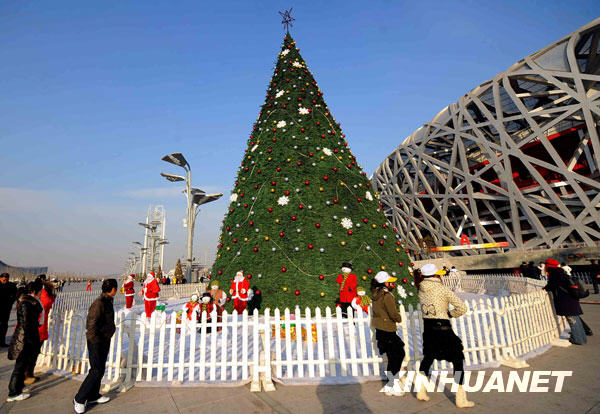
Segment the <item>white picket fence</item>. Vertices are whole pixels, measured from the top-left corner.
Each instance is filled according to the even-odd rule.
[[[94,289],[90,291],[80,290],[72,290],[59,292],[53,307],[54,312],[62,312],[70,310],[76,310],[86,312],[92,303],[101,293],[101,289]],[[160,285],[161,290],[159,294],[161,300],[169,300],[185,298],[189,298],[193,293],[197,292],[201,294],[205,292],[207,287],[207,283],[191,283],[189,284],[165,285]],[[125,296],[119,293],[114,297],[114,304],[115,308],[125,307]],[[140,283],[136,283],[134,301],[138,304],[143,304],[143,298],[138,295],[142,288]]]
[[[136,383],[148,382],[169,384],[178,383],[252,383],[252,390],[260,390],[260,382],[267,390],[272,389],[272,377],[284,381],[321,381],[326,379],[340,381],[380,377],[386,365],[377,352],[369,316],[350,312],[347,319],[342,317],[341,309],[296,309],[292,312],[288,309],[241,314],[224,312],[220,323],[215,312],[207,322],[208,315],[203,313],[201,322],[178,322],[176,313],[155,312],[149,323],[136,319],[136,314],[119,312],[116,316],[117,330],[112,340],[107,364],[106,381],[126,389]],[[463,341],[467,369],[498,365],[502,363],[513,364],[550,346],[566,328],[563,318],[555,318],[547,292],[533,287],[527,292],[502,297],[468,300],[468,314],[452,321],[453,328]],[[50,338],[44,344],[38,364],[58,370],[84,374],[88,369],[84,314],[73,309],[66,312],[52,312],[50,316]],[[398,331],[405,344],[406,357],[403,366],[416,370],[421,358],[423,321],[420,310],[409,307],[400,309],[403,321]],[[532,287],[528,279],[502,281],[503,277],[490,281],[468,276],[456,282],[455,277],[446,278],[446,283],[455,285],[456,290],[479,292],[503,286],[521,291]],[[434,369],[447,369],[446,363],[436,363]]]

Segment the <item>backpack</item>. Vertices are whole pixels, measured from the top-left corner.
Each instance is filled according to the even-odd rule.
[[[569,282],[569,286],[567,292],[572,298],[577,300],[585,298],[589,296],[589,290],[585,288],[579,279],[574,278],[570,276],[566,276]]]

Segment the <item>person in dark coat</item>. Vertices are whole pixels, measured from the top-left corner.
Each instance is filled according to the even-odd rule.
[[[570,281],[569,278],[562,268],[560,268],[559,262],[553,259],[549,259],[545,261],[548,277],[548,282],[544,289],[552,293],[554,301],[555,313],[560,316],[565,316],[571,328],[571,332],[569,341],[574,344],[581,345],[585,344],[587,340],[583,325],[580,316],[583,312],[578,299],[574,298],[569,292]]]
[[[401,316],[396,308],[396,302],[391,291],[393,290],[392,283],[398,279],[390,276],[386,271],[381,271],[371,280],[371,287],[373,299],[372,304],[371,326],[375,331],[375,336],[378,350],[380,355],[386,354],[388,361],[387,363],[386,374],[393,376],[393,382],[388,384],[381,390],[385,395],[392,396],[401,396],[405,393],[397,375],[400,369],[405,356],[404,343],[397,334],[397,324],[402,322]]]
[[[594,294],[596,294],[600,293],[599,290],[598,284],[600,280],[600,265],[599,265],[597,260],[593,259],[592,258],[589,268],[588,273],[592,283],[594,290]]]
[[[11,309],[16,299],[16,294],[17,288],[15,283],[9,281],[9,273],[2,273],[0,276],[0,347],[6,347],[8,346],[5,341]]]
[[[23,393],[25,374],[26,369],[30,364],[35,363],[39,352],[39,319],[43,309],[39,299],[43,287],[41,282],[36,280],[35,282],[30,282],[27,286],[27,294],[22,296],[19,301],[17,308],[17,324],[10,345],[8,352],[8,360],[15,360],[15,365],[9,383],[9,393],[6,402],[19,401],[29,398],[31,394]]]
[[[86,404],[100,404],[110,402],[110,398],[99,393],[102,377],[104,377],[106,361],[109,352],[110,342],[115,331],[113,299],[117,292],[118,285],[116,279],[106,279],[102,285],[102,293],[92,304],[89,309],[86,321],[86,337],[88,350],[90,369],[87,375],[74,399],[74,409],[77,414],[81,414],[85,412],[86,408]]]

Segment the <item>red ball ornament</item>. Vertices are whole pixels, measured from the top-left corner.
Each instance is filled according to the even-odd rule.
[[[347,235],[351,235],[354,233],[350,230],[349,229],[347,233],[349,234]]]
[[[254,188],[257,189],[258,189],[258,185],[254,185]]]
[[[277,185],[276,184],[276,181],[272,181],[271,184],[273,186]]]
[[[382,247],[384,245],[384,241],[382,240],[380,240],[379,243]]]
[[[300,162],[301,161],[297,162],[297,166],[301,166],[303,164]]]
[[[226,228],[227,231],[230,231],[230,227],[228,225]]]
[[[282,267],[281,270],[282,272],[286,272],[287,271],[286,267]]]
[[[254,252],[258,252],[258,248],[256,247],[253,248]]]
[[[398,265],[402,267],[403,266],[403,262],[401,260],[400,262],[399,260]]]
[[[288,191],[287,189],[285,192],[286,195],[289,195],[290,193],[289,189]]]
[[[255,293],[257,295],[261,295],[261,291],[260,290],[256,290]]]
[[[268,210],[268,212],[272,212],[273,210],[273,209],[269,207]]]
[[[295,220],[298,218],[296,216],[292,216],[292,220],[296,221]]]
[[[369,268],[368,270],[367,268],[367,273],[369,274],[373,274],[371,273],[373,272],[371,268]]]
[[[320,223],[316,223],[315,226],[316,228],[320,228],[321,224],[320,226]]]
[[[281,170],[280,166],[279,168],[278,166],[276,169],[277,172],[280,172]]]
[[[336,172],[338,171],[338,168],[337,167],[333,167],[333,171]]]
[[[361,202],[362,200],[359,196],[357,199],[358,202]]]
[[[233,241],[235,243],[237,243],[237,238],[234,238]]]
[[[309,249],[313,249],[314,246],[311,244],[309,244],[308,247]]]
[[[253,226],[254,224],[253,220],[252,222],[251,220],[249,223],[249,226]]]
[[[319,280],[324,280],[324,275],[319,275]]]
[[[397,245],[401,245],[401,242],[399,241],[396,242]]]
[[[320,124],[320,123],[318,120],[316,124],[318,127]]]
[[[229,298],[228,296],[226,299],[226,302],[230,302],[231,300],[230,296]]]
[[[222,274],[222,270],[218,270],[218,274],[221,275]]]
[[[338,203],[338,199],[334,199],[333,201],[335,205],[336,204]]]
[[[252,274],[248,274],[246,277],[248,278],[246,279],[251,279],[252,278]]]
[[[305,132],[305,128],[301,128],[301,132]]]
[[[303,205],[301,203],[298,207],[299,209],[303,209]]]
[[[364,218],[363,221],[364,223],[368,223],[369,220],[366,218]]]
[[[395,289],[396,286],[393,282],[391,285],[392,289]]]
[[[246,203],[245,202],[243,206],[245,207],[243,208],[246,208],[248,207],[248,204]]]
[[[403,280],[402,278],[402,282],[406,284],[408,281],[405,277]]]
[[[294,292],[296,296],[299,296],[300,295],[300,291],[299,290],[295,290],[295,292]]]
[[[328,180],[328,176],[323,176],[323,180],[327,181]]]
[[[283,231],[282,233],[281,231],[279,234],[280,237],[283,237],[284,235]]]
[[[273,137],[272,142],[276,142],[276,138],[274,138]]]
[[[309,179],[308,181],[307,179],[305,182],[305,185],[309,185],[310,183]]]

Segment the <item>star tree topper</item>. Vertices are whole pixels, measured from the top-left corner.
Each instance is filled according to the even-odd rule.
[[[281,23],[285,26],[287,32],[289,32],[289,26],[293,27],[293,23],[292,22],[296,20],[291,16],[291,12],[293,8],[288,9],[290,10],[286,10],[283,12],[279,11],[278,13],[282,16],[282,20],[283,19]]]

